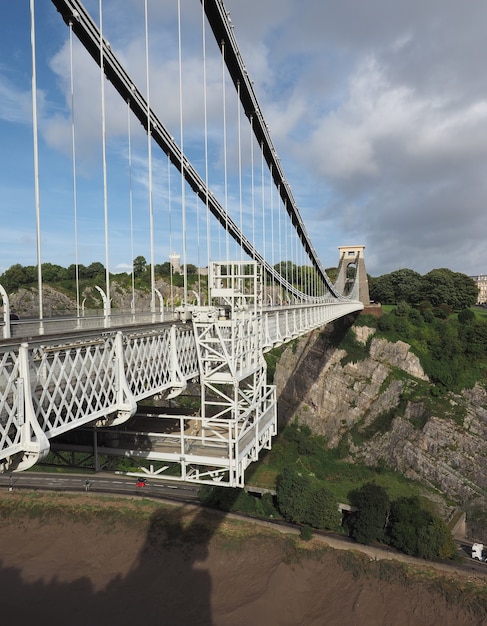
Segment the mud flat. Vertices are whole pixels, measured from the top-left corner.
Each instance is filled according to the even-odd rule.
[[[354,550],[337,550],[319,541],[305,542],[247,522],[240,522],[194,507],[171,507],[144,500],[135,501],[118,498],[96,499],[80,495],[0,493],[0,608],[3,623],[81,626],[139,625],[196,626],[319,626],[454,626],[487,625],[487,578],[453,571],[440,572],[429,567],[373,558]]]

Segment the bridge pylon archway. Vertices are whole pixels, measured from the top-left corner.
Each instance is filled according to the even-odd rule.
[[[358,300],[362,302],[367,307],[370,303],[369,289],[364,257],[365,245],[357,245],[355,246],[339,246],[339,262],[337,279],[334,286],[337,291],[342,294],[346,293],[348,284],[352,279],[349,275],[350,266],[355,266],[355,275],[358,275]]]

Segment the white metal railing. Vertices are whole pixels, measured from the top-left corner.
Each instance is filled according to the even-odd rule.
[[[86,330],[93,330],[107,328],[113,328],[156,323],[173,320],[173,308],[165,308],[162,312],[152,313],[148,311],[141,311],[134,313],[130,311],[122,311],[112,312],[107,318],[102,310],[88,310],[84,316],[66,316],[44,317],[42,321],[36,318],[3,320],[0,314],[0,338],[6,339],[50,335]]]

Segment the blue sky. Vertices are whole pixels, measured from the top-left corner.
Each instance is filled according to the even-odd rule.
[[[226,0],[235,33],[280,159],[314,244],[325,266],[336,265],[338,245],[365,244],[367,270],[375,276],[406,266],[423,274],[439,266],[470,274],[487,273],[486,241],[487,227],[487,83],[485,76],[487,5],[479,0],[361,0],[319,0]],[[36,264],[32,137],[29,0],[21,0],[4,8],[0,29],[0,272],[14,263]],[[36,0],[36,11],[42,260],[67,266],[75,261],[69,58],[69,31],[49,0]],[[112,272],[127,269],[133,256],[150,257],[147,141],[136,120],[131,120],[131,169],[128,165],[128,126],[126,104],[106,85],[109,261]],[[99,69],[75,41],[74,56],[78,259],[82,264],[105,260]],[[236,101],[232,88],[227,83],[227,193],[224,189],[221,60],[207,26],[208,120],[211,188],[223,204],[225,196],[235,221],[242,219],[251,238],[253,203],[255,224],[261,225],[260,158],[255,152],[254,174],[255,198],[250,198],[250,133],[242,115],[241,156],[244,190],[240,199]],[[151,104],[178,142],[180,137],[176,0],[149,0]],[[182,1],[184,148],[204,178],[201,6],[198,0]],[[144,0],[118,0],[102,0],[105,36],[141,90],[145,94]],[[153,147],[153,200],[156,264],[166,261],[171,250],[181,252],[181,181],[175,170],[168,170],[166,157]],[[206,218],[190,193],[185,194],[187,262],[206,265]],[[210,223],[212,259],[224,255],[226,244]],[[295,246],[283,233],[281,242],[274,241],[276,262]],[[270,234],[254,236],[256,245],[270,254]],[[98,0],[89,0],[84,4],[98,22]],[[276,193],[273,197],[274,224],[280,216]],[[270,221],[270,191],[266,188],[266,221]],[[133,196],[131,228],[129,193]]]

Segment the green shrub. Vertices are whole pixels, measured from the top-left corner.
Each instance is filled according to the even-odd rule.
[[[349,502],[357,510],[348,517],[347,524],[350,536],[360,543],[368,544],[376,540],[381,541],[385,539],[385,532],[390,503],[389,497],[386,490],[379,485],[370,482],[365,484],[358,489],[352,490],[349,494]]]
[[[299,474],[294,468],[285,468],[277,482],[277,501],[279,511],[286,520],[295,523],[307,524],[318,529],[338,530],[340,524],[340,517],[337,498],[326,488],[324,484],[303,474]]]
[[[446,559],[452,558],[456,553],[456,546],[450,531],[444,522],[437,516],[423,508],[417,496],[407,498],[400,498],[391,504],[389,521],[387,533],[390,544],[405,553],[427,559],[441,558]]]
[[[307,524],[305,524],[301,529],[300,534],[300,538],[305,541],[308,541],[312,539],[313,535],[313,533],[311,527]]]

